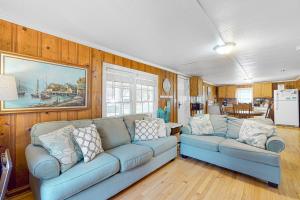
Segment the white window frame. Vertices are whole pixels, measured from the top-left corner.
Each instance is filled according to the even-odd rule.
[[[142,113],[144,114],[148,114],[154,116],[156,116],[157,111],[158,107],[158,76],[156,75],[128,68],[121,66],[103,62],[102,72],[103,76],[102,81],[102,116],[105,117],[107,116],[106,105],[106,82],[108,78],[107,75],[107,71],[109,70],[113,70],[124,74],[128,73],[128,79],[130,83],[130,95],[131,93],[130,100],[130,106],[131,114],[136,114],[136,85],[138,81],[142,78],[146,80],[149,80],[149,82],[153,86],[154,90],[153,112],[151,113]]]
[[[238,103],[252,103],[253,101],[253,88],[237,88],[236,93],[236,98]],[[240,102],[239,99],[240,99],[239,96],[239,91],[241,90],[250,90],[251,91],[251,95],[250,102]]]

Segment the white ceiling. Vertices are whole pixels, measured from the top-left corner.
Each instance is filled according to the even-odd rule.
[[[300,75],[300,51],[296,52],[296,46],[300,45],[300,0],[199,0],[200,4],[195,0],[91,0],[87,1],[77,0],[53,0],[49,1],[33,0],[0,0],[0,18],[75,41],[118,54],[125,55],[130,58],[134,57],[149,63],[154,63],[190,75],[201,75],[206,81],[218,84],[245,83],[249,82],[292,79]],[[213,50],[214,45],[222,44],[222,37],[225,42],[234,41],[237,45],[232,55],[226,56],[217,55]],[[282,73],[281,68],[287,68],[286,72]]]

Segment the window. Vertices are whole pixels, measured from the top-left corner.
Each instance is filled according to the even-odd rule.
[[[106,104],[107,102],[106,111],[106,116],[110,117],[111,116],[116,116],[129,114],[131,113],[130,102],[130,85],[129,83],[125,83],[114,81],[107,81],[106,84]]]
[[[251,103],[253,98],[252,93],[252,88],[238,88],[236,94],[236,96],[238,103]]]
[[[103,110],[103,116],[109,117],[127,115],[127,114],[144,113],[154,115],[156,114],[158,98],[157,95],[157,81],[158,79],[156,75],[151,74],[114,65],[106,63],[104,63],[103,68],[103,98],[105,101],[102,106]]]

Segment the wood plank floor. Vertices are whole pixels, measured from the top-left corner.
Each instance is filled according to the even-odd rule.
[[[256,200],[260,199],[264,200],[295,199],[300,199],[300,128],[295,128],[277,127],[279,134],[286,142],[286,149],[281,155],[282,177],[282,182],[278,189],[272,188],[259,180],[212,165],[191,159],[185,159],[179,158],[163,167],[153,173],[117,195],[111,199],[118,200],[155,200],[166,199],[170,200],[193,199],[200,199],[215,200],[219,199],[226,200]],[[32,194],[29,192],[13,198],[13,200],[33,200]]]

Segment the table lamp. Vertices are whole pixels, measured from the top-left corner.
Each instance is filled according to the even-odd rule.
[[[9,100],[14,100],[18,99],[15,77],[10,75],[0,75],[0,101]],[[2,153],[1,155],[1,168],[2,168],[0,176],[0,193],[1,191],[0,198],[1,200],[5,198],[5,195],[7,188],[10,175],[12,169],[11,160],[6,160],[9,161],[8,165],[5,164],[5,166],[3,165],[2,158]],[[10,158],[8,149],[7,149],[3,155],[7,155]],[[1,123],[0,125],[1,127]],[[0,130],[1,132],[1,128]]]
[[[18,99],[17,90],[16,84],[15,77],[10,75],[0,75],[0,101],[9,100],[16,100]]]

